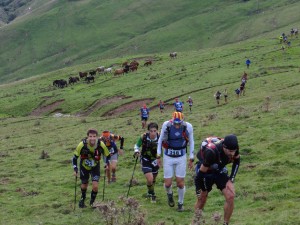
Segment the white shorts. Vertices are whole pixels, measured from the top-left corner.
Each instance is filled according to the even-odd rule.
[[[172,157],[165,155],[164,156],[163,162],[164,178],[172,178],[174,175],[174,170],[175,172],[175,176],[179,178],[184,178],[186,175],[186,154],[180,157]]]

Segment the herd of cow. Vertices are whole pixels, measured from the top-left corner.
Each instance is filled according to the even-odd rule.
[[[134,60],[130,62],[125,61],[127,62],[122,63],[122,68],[115,69],[114,72],[112,66],[107,68],[103,66],[98,67],[94,70],[90,70],[89,72],[79,72],[79,77],[75,76],[75,77],[70,76],[68,81],[63,79],[55,80],[53,82],[53,86],[55,86],[59,88],[63,88],[76,83],[80,81],[81,80],[85,81],[87,83],[94,82],[96,74],[108,74],[108,73],[116,75],[124,75],[124,73],[126,73],[133,72],[138,70],[139,64],[136,60]],[[144,66],[148,66],[152,65],[152,60],[149,59],[145,61]],[[177,52],[173,52],[169,54],[170,58],[173,59],[177,57]]]

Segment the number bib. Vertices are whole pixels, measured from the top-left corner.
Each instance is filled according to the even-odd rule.
[[[171,149],[167,149],[166,154],[167,155],[173,157],[178,157],[183,155],[183,150],[177,150]]]
[[[93,160],[86,159],[85,161],[85,165],[86,165],[90,167],[94,167],[95,165],[95,161]]]
[[[157,160],[154,160],[152,163],[152,164],[155,168],[158,164],[157,165]]]

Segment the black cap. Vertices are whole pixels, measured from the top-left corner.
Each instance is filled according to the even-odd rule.
[[[225,148],[230,150],[234,150],[238,149],[239,145],[238,147],[238,141],[236,136],[232,134],[228,135],[224,138],[223,144]]]

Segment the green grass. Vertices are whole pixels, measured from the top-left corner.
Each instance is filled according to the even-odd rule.
[[[146,1],[125,0],[119,1],[69,1],[33,1],[31,13],[18,18],[7,26],[2,26],[0,30],[0,83],[6,83],[63,68],[97,61],[97,66],[110,64],[105,64],[107,58],[124,57],[131,55],[141,55],[175,51],[180,52],[220,46],[230,43],[236,43],[270,31],[277,30],[289,25],[288,32],[295,23],[299,22],[298,12],[300,5],[298,1],[285,0],[259,1],[247,1],[233,0],[224,2],[220,0],[206,1],[191,0],[187,1],[173,0],[162,1],[154,0],[150,2]]]
[[[186,103],[184,111],[186,120],[192,123],[194,127],[195,148],[197,151],[201,142],[208,135],[224,136],[230,133],[236,133],[239,139],[241,151],[241,166],[235,182],[236,195],[234,211],[231,224],[248,225],[299,224],[299,172],[300,168],[299,161],[300,152],[298,147],[300,134],[299,111],[299,66],[299,39],[292,39],[292,47],[281,52],[277,37],[282,31],[288,32],[290,25],[283,28],[249,40],[220,47],[190,51],[179,51],[177,60],[169,60],[168,53],[136,54],[118,58],[104,59],[105,65],[117,64],[132,58],[152,57],[156,59],[151,67],[140,67],[137,72],[118,77],[97,75],[95,83],[87,84],[81,82],[63,89],[54,88],[51,83],[55,79],[66,78],[99,65],[98,61],[66,68],[1,86],[0,103],[0,138],[1,142],[0,155],[1,170],[0,175],[0,212],[1,224],[104,224],[99,214],[91,209],[77,209],[73,212],[74,190],[74,178],[72,174],[71,159],[75,147],[85,135],[87,128],[95,127],[100,131],[108,129],[125,137],[125,155],[120,157],[118,171],[118,181],[106,187],[105,199],[118,201],[120,195],[126,195],[134,164],[132,156],[133,147],[142,130],[138,111],[140,106],[116,116],[108,117],[100,116],[105,113],[132,101],[148,98],[154,99],[147,105],[153,107],[150,120],[156,122],[160,125],[171,117],[172,109],[168,108],[163,115],[156,106],[160,98],[171,105],[175,96],[186,102],[189,95],[194,99],[193,111],[189,114]],[[157,204],[151,204],[141,196],[146,192],[145,179],[138,164],[134,176],[140,184],[131,188],[130,195],[138,200],[149,225],[164,221],[168,224],[190,224],[193,217],[193,207],[196,200],[192,178],[193,172],[188,172],[186,179],[187,190],[185,198],[185,212],[178,213],[167,205],[166,196],[163,186],[163,173],[161,169],[156,184]],[[216,212],[223,214],[224,197],[215,188],[210,194],[204,213],[206,224],[212,224],[211,215]],[[85,110],[98,100],[122,95],[126,97],[97,109],[89,117],[76,117],[77,113]],[[246,86],[246,95],[237,99],[233,91],[240,85],[240,77],[244,71],[249,72],[249,80]],[[39,116],[28,116],[36,107],[45,106],[63,98],[63,103],[50,111],[45,112]],[[213,95],[218,89],[222,92],[226,87],[229,93],[229,103],[217,106]],[[38,159],[43,150],[48,152],[50,159]],[[251,58],[252,64],[247,70],[244,63],[247,56]],[[101,200],[103,182],[101,181],[97,201]],[[63,117],[54,117],[55,112],[63,112]],[[77,188],[79,200],[79,183]],[[175,200],[177,195],[174,186]],[[138,60],[142,65],[144,60]]]

